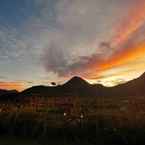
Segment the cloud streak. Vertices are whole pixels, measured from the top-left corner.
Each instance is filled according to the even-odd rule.
[[[27,13],[25,7],[23,10],[23,15],[27,15],[24,20],[20,19],[18,28],[10,24],[0,24],[0,60],[1,76],[9,76],[9,80],[20,80],[22,76],[25,82],[29,82],[29,80],[38,84],[45,81],[40,78],[48,78],[48,80],[58,80],[58,78],[63,78],[68,76],[77,75],[88,77],[96,76],[97,72],[101,74],[104,69],[106,64],[109,62],[110,66],[106,67],[106,69],[110,69],[112,67],[116,67],[116,64],[119,59],[127,59],[123,55],[141,46],[143,41],[142,32],[140,28],[143,24],[144,18],[144,1],[132,0],[56,0],[33,0],[33,12]],[[134,6],[136,2],[136,9]],[[14,18],[10,18],[14,21]]]
[[[88,77],[95,76],[96,76],[100,74],[104,71],[118,67],[121,65],[128,63],[135,60],[139,57],[143,57],[145,53],[145,37],[142,35],[144,31],[145,21],[145,11],[144,6],[145,8],[145,2],[143,1],[141,1],[130,10],[128,16],[123,19],[121,25],[120,23],[120,27],[116,29],[116,33],[113,37],[108,47],[109,50],[109,48],[112,49],[109,46],[118,48],[116,49],[114,49],[113,53],[106,59],[101,60],[103,61],[98,62],[96,58],[96,62],[91,65],[87,65],[89,66],[85,69],[90,69],[92,70],[88,73],[84,75]]]
[[[111,41],[113,46],[114,47],[118,47],[120,45],[124,44],[128,39],[132,37],[132,35],[138,31],[138,29],[139,29],[144,25],[145,21],[145,1],[141,1],[143,0],[140,1],[136,3],[135,4],[133,8],[128,12],[126,17],[124,18],[123,19],[121,23],[120,23],[118,28],[114,31],[116,31],[116,33],[112,39]]]

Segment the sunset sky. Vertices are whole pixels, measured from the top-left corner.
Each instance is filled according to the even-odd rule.
[[[140,76],[145,70],[145,0],[1,0],[0,3],[0,88],[5,89],[14,89],[21,90],[34,85],[49,85],[53,80],[59,85],[74,76],[78,75],[93,83],[102,83],[103,85],[110,86],[120,84]]]

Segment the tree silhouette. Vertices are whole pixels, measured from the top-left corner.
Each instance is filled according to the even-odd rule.
[[[53,86],[56,86],[56,83],[55,82],[51,82],[52,87]]]

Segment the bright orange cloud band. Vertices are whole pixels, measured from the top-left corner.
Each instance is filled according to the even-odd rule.
[[[119,53],[116,55],[115,55],[109,59],[104,61],[100,63],[92,64],[91,69],[91,73],[89,73],[84,77],[88,78],[88,79],[93,77],[94,78],[96,77],[97,78],[101,73],[105,71],[116,67],[120,67],[120,66],[128,63],[137,59],[138,58],[143,57],[145,54],[145,42],[141,42],[141,43],[135,46],[130,49],[127,49],[125,52]]]
[[[23,83],[17,82],[0,82],[0,89],[5,89],[12,90],[16,90],[20,91],[24,89],[24,87]]]
[[[127,48],[113,55],[108,59],[100,62],[94,62],[89,66],[88,67],[89,73],[87,73],[86,72],[85,77],[89,78],[93,77],[92,76],[97,78],[101,72],[114,68],[127,63],[136,59],[139,57],[143,57],[145,54],[145,42],[141,42],[137,44],[129,47],[131,48]],[[129,39],[133,36],[132,35],[136,33],[145,22],[145,1],[140,1],[140,3],[128,13],[128,15],[123,21],[120,25],[115,31],[116,31],[116,33],[113,38],[112,37],[111,43],[113,47],[119,47],[126,43],[128,39]]]

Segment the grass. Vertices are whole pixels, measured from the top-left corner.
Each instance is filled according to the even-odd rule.
[[[112,110],[106,109],[106,111],[99,111],[98,115],[94,109],[88,116],[85,113],[84,118],[80,119],[78,115],[79,113],[75,116],[64,116],[63,110],[56,108],[41,108],[36,111],[36,109],[23,108],[22,110],[13,109],[9,109],[9,111],[3,112],[0,113],[0,145],[140,145],[145,144],[145,121],[143,120],[143,116],[139,115],[139,111],[135,116],[135,112],[131,113],[120,113],[115,109]]]
[[[35,140],[22,137],[8,136],[9,135],[5,136],[7,135],[3,136],[0,136],[0,144],[3,145],[41,145]]]

